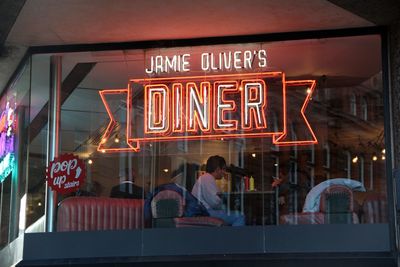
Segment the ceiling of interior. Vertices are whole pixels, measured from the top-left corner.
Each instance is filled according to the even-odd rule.
[[[51,0],[27,0],[8,36],[7,43],[30,46],[109,42],[190,38],[201,37],[243,35],[265,33],[298,31],[372,26],[373,24],[325,0],[284,0],[276,1],[254,0],[243,1],[237,0],[194,0],[190,1],[168,0],[153,0],[149,1],[139,0],[132,1],[120,0],[113,0],[111,6],[108,0],[99,0],[95,2],[88,0],[55,1]]]

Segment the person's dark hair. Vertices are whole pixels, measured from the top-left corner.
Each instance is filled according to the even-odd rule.
[[[208,158],[206,165],[206,172],[209,173],[213,173],[218,167],[221,168],[221,169],[226,167],[226,162],[224,158],[220,156],[216,155]]]

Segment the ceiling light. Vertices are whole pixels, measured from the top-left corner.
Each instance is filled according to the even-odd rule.
[[[256,153],[252,153],[251,156],[254,158],[256,158]]]
[[[352,161],[353,163],[357,163],[358,161],[358,156],[357,156],[353,158]]]
[[[307,88],[307,91],[306,89],[307,94],[310,94],[311,92],[311,88]]]
[[[382,151],[382,152],[384,155],[386,151],[385,150],[384,148]]]
[[[381,159],[384,160],[386,159],[385,155],[382,155]]]
[[[162,170],[166,173],[168,173],[169,169],[166,168]]]
[[[90,158],[88,161],[88,165],[89,163],[90,165],[94,163],[93,162]]]
[[[119,143],[119,141],[120,141],[118,137],[115,137],[114,141],[115,143]]]
[[[378,158],[375,154],[372,158],[373,161],[377,161]]]

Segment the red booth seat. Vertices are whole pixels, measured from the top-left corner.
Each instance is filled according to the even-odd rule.
[[[143,209],[144,201],[140,199],[121,199],[113,198],[91,197],[71,197],[64,200],[59,204],[57,218],[57,231],[86,231],[109,230],[114,230],[137,229],[143,228],[144,223],[143,216]]]

